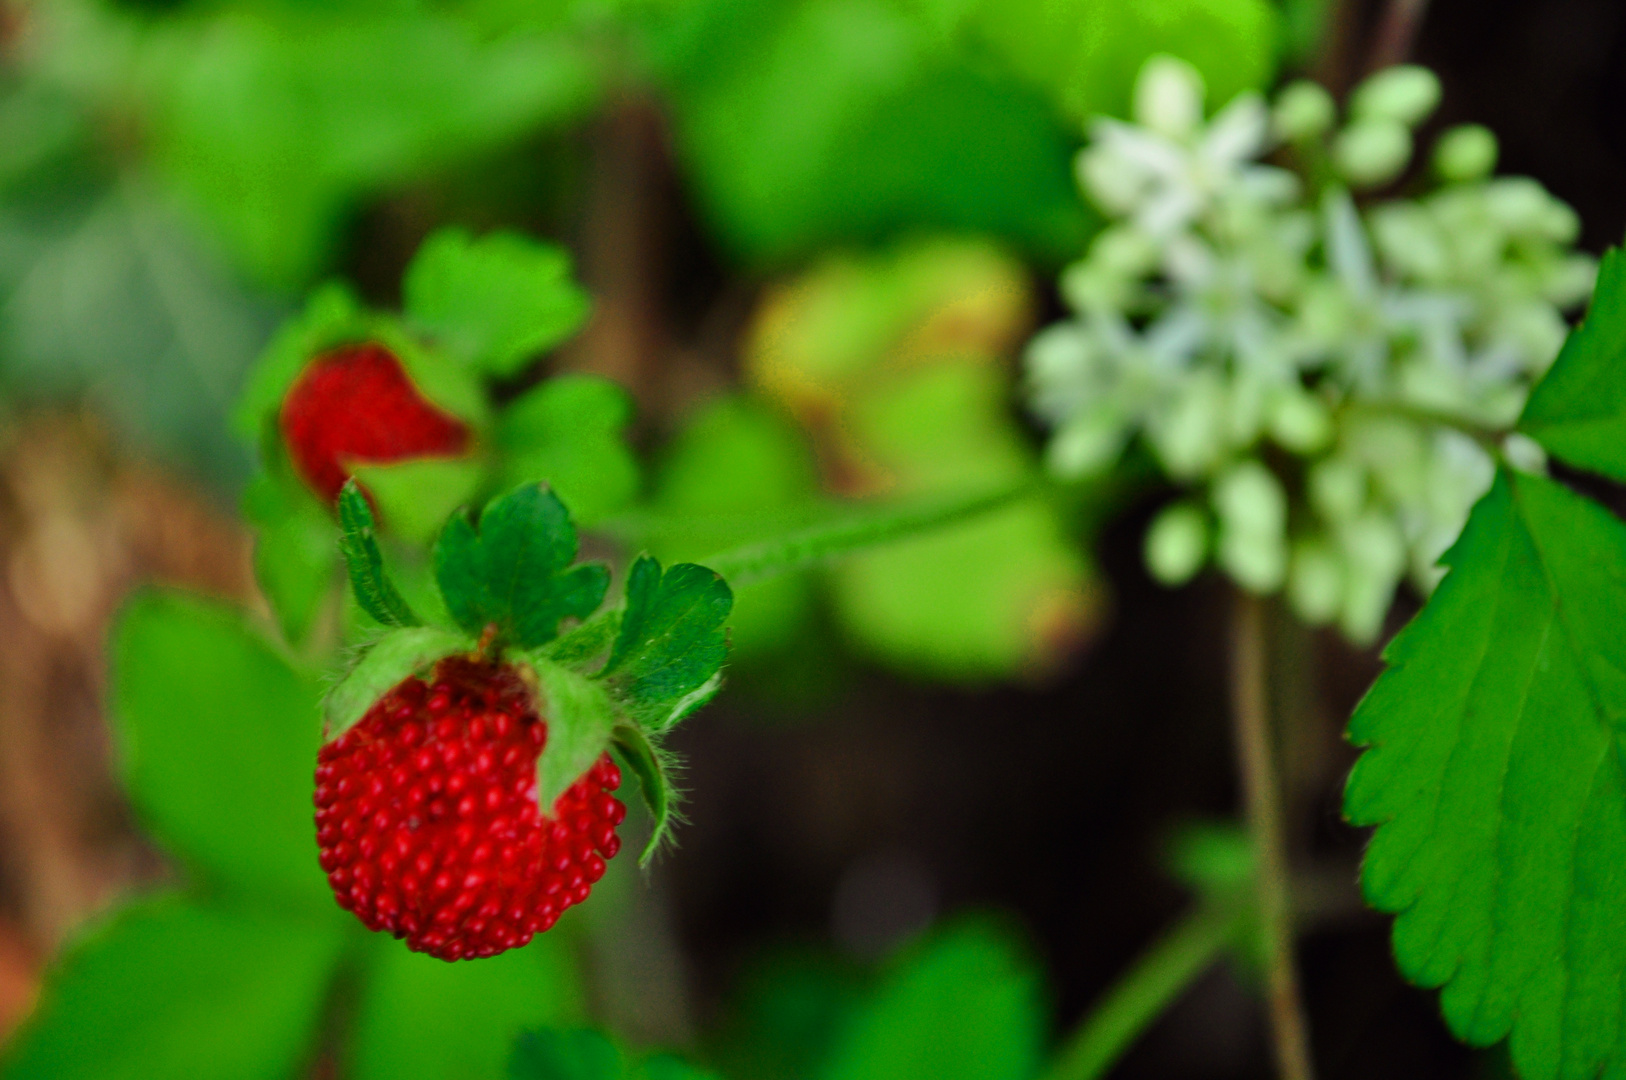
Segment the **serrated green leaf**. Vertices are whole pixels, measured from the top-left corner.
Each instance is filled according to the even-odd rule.
[[[1589,311],[1581,325],[1570,334],[1553,366],[1536,387],[1519,422],[1519,429],[1537,440],[1551,454],[1571,464],[1626,482],[1626,379],[1621,378],[1622,365],[1626,363],[1626,252],[1613,248],[1602,261]]]
[[[1045,1023],[1037,972],[1008,935],[983,923],[967,923],[938,936],[905,954],[882,983],[871,1002],[854,1019],[820,1074],[821,1080],[936,1080],[945,1076],[963,1080],[1027,1080],[1036,1073]]]
[[[463,627],[476,635],[494,623],[508,640],[522,648],[531,648],[553,640],[564,617],[584,619],[598,608],[608,587],[609,571],[599,563],[570,566],[577,552],[577,537],[567,509],[551,491],[540,485],[525,485],[490,503],[480,515],[478,529],[465,513],[452,516],[434,547],[435,572],[450,615]]]
[[[217,909],[175,895],[133,903],[81,935],[50,968],[37,1011],[6,1049],[0,1071],[5,1080],[145,1080],[157,1077],[186,1077],[190,1080],[276,1080],[296,1074],[316,1035],[326,987],[347,934],[342,923],[304,923],[284,917]]]
[[[619,1049],[604,1036],[593,1030],[562,1031],[539,1030],[525,1033],[516,1042],[508,1073],[510,1080],[619,1080],[623,1070],[623,1062]]]
[[[600,675],[614,686],[629,715],[653,731],[663,732],[708,700],[720,685],[719,672],[728,652],[724,626],[732,605],[732,591],[720,575],[697,564],[681,563],[662,573],[658,560],[644,554],[634,562],[627,577],[626,605],[614,648]]]
[[[540,699],[538,712],[547,725],[547,738],[537,764],[538,803],[546,810],[609,749],[617,719],[615,704],[602,684],[539,656],[531,656],[528,661],[538,679]]]
[[[565,340],[583,326],[591,307],[587,294],[573,281],[570,254],[557,245],[538,242],[514,232],[496,231],[476,239],[464,230],[448,228],[429,236],[414,258],[403,281],[404,305],[408,316],[435,335],[445,346],[483,372],[503,378],[517,374],[528,361]]]
[[[330,515],[313,495],[289,478],[261,472],[244,491],[243,513],[255,530],[253,562],[256,580],[271,606],[286,639],[295,644],[304,641],[335,581],[333,553],[339,534]]]
[[[328,694],[323,703],[324,735],[328,740],[338,738],[361,718],[383,694],[412,675],[430,669],[436,661],[448,656],[473,650],[475,642],[467,636],[438,628],[421,626],[393,630],[373,643],[344,677]]]
[[[484,473],[482,462],[471,458],[421,458],[385,464],[355,464],[350,471],[376,501],[388,534],[414,544],[428,544],[455,510],[468,502],[480,486]]]
[[[177,592],[147,591],[129,601],[112,634],[112,712],[123,776],[133,801],[159,841],[211,885],[256,897],[281,897],[326,911],[332,910],[331,893],[315,859],[311,811],[316,753],[320,742],[320,684],[296,670],[248,626],[242,614],[222,604]]]
[[[671,826],[674,793],[660,755],[642,729],[630,724],[621,724],[615,728],[612,736],[615,749],[625,765],[639,778],[642,797],[654,823],[650,837],[640,856],[640,864],[647,864],[667,837]]]
[[[420,625],[421,621],[411,609],[392,583],[376,540],[373,513],[353,477],[341,490],[338,509],[341,529],[340,548],[347,565],[349,579],[357,602],[365,612],[384,626],[401,628]]]
[[[590,525],[626,507],[637,494],[640,480],[639,465],[623,435],[633,417],[633,405],[627,392],[614,382],[592,375],[568,374],[546,379],[511,403],[498,417],[494,434],[503,486],[544,481],[559,494],[579,524]]]
[[[473,963],[449,964],[409,949],[383,934],[373,938],[368,976],[360,993],[347,1075],[360,1080],[487,1080],[501,1075],[517,1035],[527,1028],[579,1023],[584,995],[569,939],[556,933],[541,935],[530,945]]]
[[[1366,749],[1348,781],[1344,812],[1357,824],[1378,826],[1363,865],[1362,884],[1372,905],[1395,914],[1394,951],[1401,972],[1421,986],[1442,987],[1441,1006],[1451,1030],[1471,1044],[1486,1045],[1511,1034],[1512,1058],[1523,1080],[1572,1080],[1626,1076],[1626,997],[1626,778],[1620,743],[1626,695],[1626,526],[1592,502],[1546,479],[1503,473],[1474,510],[1460,539],[1443,560],[1452,568],[1420,615],[1385,649],[1387,668],[1350,722],[1350,739]]]

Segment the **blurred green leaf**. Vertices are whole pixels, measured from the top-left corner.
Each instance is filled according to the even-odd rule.
[[[461,229],[442,229],[425,241],[407,270],[403,285],[405,314],[432,333],[447,348],[490,375],[505,378],[517,374],[527,362],[571,336],[583,325],[590,311],[589,297],[573,280],[569,253],[557,245],[540,243],[514,232],[494,232],[476,239]]]
[[[1552,368],[1535,388],[1518,426],[1558,458],[1574,465],[1626,482],[1626,381],[1621,378],[1622,363],[1626,361],[1626,252],[1614,248],[1602,260],[1590,309],[1580,327],[1570,334]]]
[[[628,712],[640,725],[656,733],[667,730],[711,697],[728,650],[724,626],[732,606],[732,591],[717,573],[697,564],[681,563],[663,571],[657,559],[642,554],[628,570],[625,607],[616,640],[601,675],[616,690]]]
[[[397,10],[350,11],[284,6],[248,11],[223,10],[165,21],[142,35],[138,60],[151,103],[153,154],[160,167],[191,195],[246,267],[266,282],[283,287],[303,285],[326,261],[341,219],[356,200],[546,126],[582,115],[596,96],[597,77],[591,55],[562,36],[521,31],[491,35],[452,14]]]
[[[936,677],[979,680],[1045,669],[1075,645],[1093,622],[1095,602],[1083,554],[1067,534],[1059,514],[1041,494],[975,520],[845,560],[831,570],[839,617],[854,641],[890,663]],[[1004,406],[1005,381],[989,363],[948,362],[876,382],[854,406],[847,431],[872,467],[882,470],[900,491],[935,491],[1036,475],[1037,467]]]
[[[1031,963],[1006,933],[983,923],[963,923],[906,952],[880,986],[869,1004],[855,1017],[820,1076],[826,1080],[1030,1080],[1038,1067],[1046,1022],[1039,978]]]
[[[243,498],[243,514],[256,531],[253,560],[256,579],[272,609],[288,642],[303,642],[333,584],[339,531],[328,511],[315,496],[290,477],[263,472],[248,485]]]
[[[500,468],[499,487],[505,489],[522,483],[542,481],[550,485],[571,510],[573,519],[587,527],[626,507],[637,494],[640,478],[638,463],[623,435],[632,418],[633,403],[624,389],[611,381],[590,375],[566,374],[543,380],[499,413],[494,436]]]
[[[524,1034],[515,1047],[508,1074],[510,1080],[619,1080],[623,1073],[623,1062],[619,1050],[604,1036],[592,1030],[564,1031],[541,1030]]]
[[[731,1015],[712,1048],[719,1063],[729,1080],[796,1080],[817,1075],[838,1037],[863,1003],[864,978],[858,966],[830,953],[805,947],[778,948],[754,959],[731,993]]]
[[[478,527],[465,512],[454,515],[447,523],[434,548],[435,573],[448,610],[459,625],[476,636],[493,623],[523,649],[543,644],[556,637],[561,618],[585,618],[599,607],[608,586],[609,572],[602,564],[571,565],[577,553],[577,537],[567,509],[549,489],[533,484],[520,487],[490,502],[479,515]]]
[[[1158,52],[1176,56],[1196,66],[1207,84],[1209,105],[1219,107],[1244,90],[1265,88],[1274,72],[1278,33],[1276,6],[1266,0],[1078,0],[948,0],[948,4],[963,10],[956,29],[969,44],[992,49],[1015,70],[1044,89],[1076,123],[1099,114],[1126,116],[1134,82],[1145,60]],[[911,0],[925,7],[945,6],[943,0]]]
[[[1451,569],[1420,614],[1384,651],[1388,668],[1364,698],[1348,728],[1351,742],[1366,748],[1349,778],[1344,809],[1353,824],[1377,826],[1362,867],[1362,886],[1370,904],[1395,915],[1394,958],[1405,977],[1424,987],[1442,987],[1441,1009],[1454,1034],[1476,1046],[1508,1038],[1518,1074],[1528,1080],[1572,1080],[1621,1074],[1626,940],[1626,771],[1621,754],[1626,694],[1626,526],[1602,507],[1547,479],[1503,472],[1474,509],[1461,537],[1443,560]]]
[[[421,545],[429,543],[444,525],[453,512],[470,501],[481,486],[484,470],[480,461],[467,458],[421,458],[383,464],[354,464],[352,474],[375,499],[384,529],[407,543]]]
[[[137,808],[160,839],[208,883],[259,898],[281,897],[325,911],[333,910],[330,890],[317,864],[312,813],[315,757],[319,742],[321,688],[317,680],[299,672],[248,627],[243,614],[220,603],[175,592],[146,591],[129,601],[113,632],[113,716],[124,779]]]
[[[659,530],[645,540],[653,551],[670,560],[698,559],[711,553],[777,535],[809,519],[816,510],[817,479],[813,451],[806,439],[784,415],[741,396],[719,398],[692,415],[668,447],[659,473],[653,503],[660,515]],[[747,663],[784,653],[797,640],[814,606],[813,578],[807,574],[793,574],[736,589],[730,621],[733,663]]]
[[[0,198],[0,392],[17,401],[57,400],[83,395],[122,429],[166,458],[224,487],[242,482],[249,470],[248,457],[230,436],[227,419],[231,403],[250,361],[270,330],[270,305],[248,295],[204,252],[148,185],[129,180],[109,186],[95,172],[46,172],[50,185],[62,191],[38,198]]]
[[[355,1080],[500,1080],[516,1035],[526,1028],[578,1023],[584,992],[574,965],[570,940],[557,931],[539,936],[531,945],[472,963],[450,964],[409,950],[396,941],[382,937],[374,938],[372,963],[358,1004],[350,1062]]]
[[[216,909],[173,895],[132,904],[79,937],[52,966],[36,1013],[7,1048],[0,1074],[7,1080],[147,1080],[162,1076],[192,1080],[284,1080],[311,1059],[327,984],[346,936],[342,924],[306,924],[283,917]]]
[[[629,1071],[630,1080],[720,1080],[718,1074],[697,1067],[673,1055],[662,1054],[648,1058]]]
[[[711,0],[685,6],[659,38],[658,50],[672,91],[679,144],[704,206],[724,239],[749,259],[778,261],[838,240],[867,239],[902,230],[938,228],[1001,234],[1059,258],[1079,248],[1089,220],[1074,191],[1069,169],[1072,144],[1040,94],[964,60],[892,0]]]

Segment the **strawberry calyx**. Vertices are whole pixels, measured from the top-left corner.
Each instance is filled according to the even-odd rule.
[[[641,859],[651,858],[670,830],[675,799],[663,736],[719,687],[732,594],[718,574],[686,563],[666,569],[647,555],[633,561],[621,605],[601,608],[610,578],[605,566],[576,563],[577,541],[567,508],[543,485],[525,485],[489,503],[476,517],[458,512],[447,524],[433,553],[443,604],[456,626],[425,624],[399,596],[374,536],[372,510],[353,479],[340,492],[341,545],[358,603],[388,628],[359,653],[324,701],[325,742],[318,761],[318,841],[336,898],[370,926],[406,937],[409,946],[449,959],[489,955],[546,929],[568,903],[579,902],[620,844],[600,839],[621,819],[605,800],[621,779],[615,757],[636,775],[654,825]]]

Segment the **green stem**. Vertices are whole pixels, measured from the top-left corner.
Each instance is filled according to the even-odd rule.
[[[1264,605],[1258,598],[1239,590],[1236,595],[1232,624],[1232,705],[1238,767],[1255,865],[1256,898],[1267,979],[1268,1013],[1278,1074],[1281,1080],[1313,1080],[1308,1031],[1294,965],[1292,915],[1280,785],[1271,738]]]
[[[1156,1019],[1235,941],[1243,924],[1244,907],[1207,904],[1197,908],[1152,946],[1093,1009],[1063,1047],[1043,1080],[1092,1080],[1105,1074]]]
[[[1032,480],[1017,484],[968,496],[963,495],[853,513],[835,521],[816,524],[775,539],[744,545],[698,561],[725,577],[735,587],[808,568],[848,555],[951,525],[1003,507],[1037,490]]]

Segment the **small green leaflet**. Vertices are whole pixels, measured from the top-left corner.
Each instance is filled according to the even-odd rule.
[[[359,605],[366,613],[385,626],[398,628],[420,625],[420,621],[390,581],[375,534],[375,524],[371,508],[352,478],[341,491],[338,506],[341,529],[340,548],[346,562],[354,594]]]
[[[1570,335],[1552,369],[1534,391],[1519,424],[1520,430],[1540,442],[1550,453],[1575,466],[1626,482],[1626,352],[1626,254],[1617,248],[1604,256],[1590,309],[1582,325]]]
[[[461,229],[443,229],[427,239],[408,268],[403,285],[405,311],[413,320],[439,337],[445,346],[482,372],[500,377],[516,375],[528,361],[574,334],[585,322],[591,307],[587,294],[573,281],[570,254],[557,245],[539,243],[515,232],[493,232],[477,239]]]
[[[577,553],[577,537],[566,507],[545,485],[524,485],[486,505],[477,528],[465,512],[452,515],[434,548],[436,576],[450,615],[466,630],[479,636],[488,625],[496,625],[502,638],[524,649],[544,644],[557,636],[559,623],[564,617],[585,618],[599,607],[609,584],[609,570],[600,564],[571,565]]]
[[[1395,914],[1394,950],[1401,972],[1421,986],[1442,987],[1441,1008],[1454,1033],[1483,1046],[1510,1035],[1513,1064],[1524,1080],[1585,1080],[1626,1077],[1626,774],[1620,743],[1626,707],[1626,526],[1596,504],[1549,480],[1504,472],[1474,510],[1459,541],[1443,560],[1452,568],[1424,610],[1384,651],[1388,666],[1354,715],[1349,737],[1366,749],[1349,780],[1344,811],[1355,824],[1378,826],[1362,870],[1363,889],[1372,905]]]
[[[615,645],[601,674],[619,691],[630,713],[640,724],[657,733],[665,731],[708,700],[720,684],[719,671],[728,651],[724,624],[732,607],[732,590],[718,573],[696,564],[676,564],[663,574],[658,560],[644,554],[633,563],[627,579],[626,606]]]

